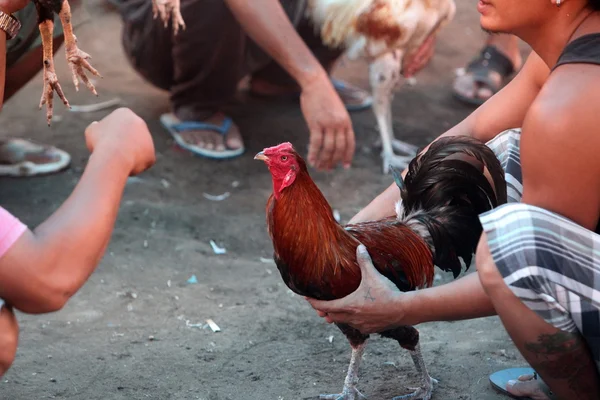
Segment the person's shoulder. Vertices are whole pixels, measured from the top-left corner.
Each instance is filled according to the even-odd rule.
[[[562,131],[569,127],[583,129],[582,135],[588,130],[593,130],[597,138],[597,128],[600,124],[600,80],[600,65],[586,64],[566,64],[558,67],[549,75],[547,79],[527,114],[526,121],[530,124],[534,124],[547,130],[556,131]]]

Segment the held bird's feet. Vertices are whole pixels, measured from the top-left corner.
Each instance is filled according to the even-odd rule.
[[[47,110],[46,114],[48,126],[50,126],[53,114],[53,100],[54,92],[55,90],[61,100],[62,100],[66,107],[71,108],[65,96],[59,83],[54,68],[53,61],[48,60],[44,62],[44,67],[43,78],[44,82],[43,91],[39,106],[40,111],[45,104]]]
[[[346,387],[345,385],[343,392],[339,394],[334,394],[320,395],[320,400],[367,400],[367,398],[354,387]]]
[[[395,397],[391,400],[430,400],[432,396],[434,385],[438,384],[438,380],[431,377],[430,376],[428,380],[422,387],[416,388],[407,388],[410,390],[414,390],[414,392],[406,395]]]
[[[401,141],[397,139],[392,139],[392,147],[395,151],[405,153],[414,157],[417,153],[419,149],[417,146]]]
[[[159,16],[163,22],[165,27],[167,27],[170,19],[171,19],[173,27],[173,31],[176,36],[180,28],[185,29],[186,27],[181,12],[180,0],[153,0],[153,15],[155,19]]]
[[[97,92],[94,86],[86,75],[84,68],[91,72],[94,76],[101,77],[100,73],[96,69],[92,67],[88,60],[92,57],[78,48],[76,44],[76,38],[74,38],[74,45],[66,48],[66,57],[72,73],[73,82],[77,91],[79,90],[79,78],[87,86],[89,90],[97,96]]]
[[[387,175],[390,171],[390,165],[395,168],[401,170],[401,171],[408,167],[409,164],[415,156],[401,156],[393,154],[382,154],[383,162],[383,173]]]

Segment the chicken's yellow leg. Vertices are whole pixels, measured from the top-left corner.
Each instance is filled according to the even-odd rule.
[[[44,86],[39,108],[41,109],[45,103],[47,107],[47,119],[48,125],[50,125],[53,113],[53,92],[55,90],[65,105],[70,108],[70,106],[62,90],[57,78],[54,67],[53,54],[53,34],[54,24],[52,19],[47,19],[39,24],[39,28],[42,40],[43,52],[43,71]]]
[[[90,55],[80,50],[77,46],[77,40],[72,28],[71,17],[71,10],[68,0],[63,0],[62,7],[59,15],[63,27],[65,42],[66,57],[70,68],[72,72],[73,80],[76,90],[79,89],[79,77],[93,93],[97,95],[96,89],[85,74],[84,68],[91,72],[95,76],[101,77],[98,71],[92,67],[88,60],[92,58]]]

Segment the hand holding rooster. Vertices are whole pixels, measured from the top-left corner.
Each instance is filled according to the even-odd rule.
[[[405,320],[403,308],[412,293],[403,293],[388,279],[377,271],[365,246],[361,245],[357,249],[357,260],[361,270],[362,281],[356,291],[343,298],[330,301],[322,301],[306,297],[307,300],[322,318],[323,316],[328,323],[344,323],[350,325],[365,334],[380,332],[403,325],[409,325],[413,323]]]

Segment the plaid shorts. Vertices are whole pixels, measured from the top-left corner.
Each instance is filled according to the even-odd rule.
[[[487,235],[489,247],[494,261],[506,284],[523,303],[550,324],[561,330],[580,333],[585,339],[600,370],[600,235],[584,228],[570,220],[550,211],[537,207],[520,203],[522,192],[522,180],[520,158],[520,130],[508,130],[486,144],[497,154],[505,171],[508,190],[508,203],[481,215],[480,220]]]

